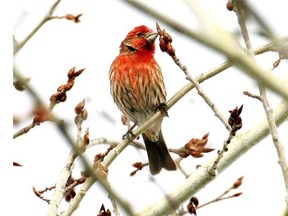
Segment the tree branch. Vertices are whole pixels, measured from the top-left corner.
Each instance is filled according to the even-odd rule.
[[[273,117],[273,109],[271,108],[267,97],[265,85],[259,81],[258,86],[260,94],[260,98],[265,112],[269,127],[269,130],[272,137],[273,142],[277,152],[279,160],[279,164],[281,168],[284,181],[286,190],[286,211],[288,208],[288,165],[286,159],[283,145],[282,145],[278,134],[277,127]],[[242,35],[246,45],[246,48],[252,57],[254,58],[252,46],[247,28],[246,21],[247,13],[252,13],[254,17],[258,17],[257,21],[264,27],[267,32],[274,36],[272,32],[268,26],[252,11],[250,9],[245,1],[236,0],[232,2],[234,2],[238,19],[239,25],[240,26]]]
[[[153,11],[150,7],[148,13],[148,7],[138,1],[126,0],[126,2],[133,6],[146,12],[150,15],[154,17],[158,20],[168,25],[177,31],[182,33],[189,37],[218,52],[227,56],[235,66],[241,70],[246,74],[256,80],[264,83],[268,87],[275,92],[280,95],[288,101],[288,82],[273,75],[256,64],[249,54],[246,53],[239,45],[233,34],[232,34],[226,30],[221,26],[219,24],[215,24],[215,19],[213,19],[206,9],[201,6],[201,2],[194,0],[187,1],[188,4],[198,18],[201,23],[201,26],[208,27],[199,32],[196,32],[188,28],[181,23],[177,22],[172,18],[160,13]],[[281,44],[279,39],[277,39],[277,44]],[[201,7],[201,11],[199,8]]]
[[[132,141],[127,138],[119,144],[106,156],[104,162],[101,164],[104,166],[109,167],[110,165],[117,157],[128,145]],[[76,195],[69,205],[73,206],[78,206],[81,201],[86,193],[91,187],[97,179],[94,174],[93,176],[89,177],[83,185],[81,189],[81,193],[76,194]],[[200,83],[216,75],[230,67],[232,65],[228,60],[217,67],[207,72],[202,74],[195,78],[196,81]],[[167,103],[167,108],[168,110],[180,100],[184,96],[190,91],[194,88],[193,83],[189,83],[178,91]],[[136,137],[145,131],[147,127],[148,127],[160,118],[162,117],[161,112],[157,112],[153,117],[140,127],[136,129],[133,133]],[[255,53],[260,54],[271,50],[272,42],[264,46],[259,48],[255,50]],[[96,144],[103,141],[106,142],[106,139],[101,138],[100,140],[96,140],[90,145]],[[212,178],[210,174],[204,173],[205,176],[209,175],[208,178]],[[229,147],[229,153],[231,150]],[[105,190],[107,188],[104,186]],[[285,39],[288,40],[288,37]]]
[[[188,178],[178,187],[174,191],[169,193],[164,197],[157,202],[143,210],[137,213],[136,216],[153,215],[166,215],[176,210],[180,205],[182,203],[187,200],[202,188],[215,179],[208,174],[208,169],[213,163],[215,160],[215,158],[200,168],[196,170],[196,172]],[[229,146],[229,151],[224,155],[222,159],[218,165],[218,172],[219,174],[232,164],[246,152],[252,148],[269,134],[269,126],[266,120],[261,121],[252,128],[240,135],[240,133],[234,138]],[[283,100],[275,109],[274,116],[276,123],[278,126],[284,122],[288,117],[288,102]],[[172,206],[171,204],[171,200],[173,201]]]
[[[54,12],[58,5],[61,1],[62,0],[56,0],[56,1],[51,7],[47,13],[35,28],[17,45],[14,50],[14,57],[22,48],[37,32],[46,22],[50,20],[50,18]]]

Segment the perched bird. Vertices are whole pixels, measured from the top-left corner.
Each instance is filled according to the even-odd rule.
[[[161,70],[161,69],[154,58],[155,48],[155,39],[157,38],[158,34],[147,27],[143,25],[136,27],[130,31],[120,45],[120,52],[111,65],[109,74],[111,93],[115,102],[122,113],[131,121],[140,126],[153,116],[157,110],[161,109],[166,102],[166,91]],[[154,175],[159,173],[163,167],[167,170],[176,170],[176,166],[169,153],[162,134],[161,128],[162,118],[150,126],[142,135],[146,148],[148,156],[150,172]]]

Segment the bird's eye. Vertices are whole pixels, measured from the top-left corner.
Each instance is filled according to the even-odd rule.
[[[139,31],[136,35],[139,37],[145,36],[144,35],[144,33],[140,32]]]

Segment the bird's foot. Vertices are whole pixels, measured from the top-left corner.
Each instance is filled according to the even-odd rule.
[[[125,139],[126,137],[130,138],[131,137],[133,139],[139,139],[139,137],[136,137],[134,133],[133,134],[133,130],[137,125],[135,122],[132,127],[130,127],[127,131],[122,137],[122,139]]]
[[[157,106],[157,110],[161,111],[161,113],[165,115],[167,117],[169,117],[168,112],[168,108],[166,103],[164,102],[165,103],[160,103],[158,107]]]

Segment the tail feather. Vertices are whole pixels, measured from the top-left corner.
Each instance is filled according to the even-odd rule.
[[[150,171],[152,175],[156,175],[160,172],[162,168],[172,171],[172,170],[176,170],[176,166],[171,156],[170,155],[165,142],[161,131],[160,130],[159,139],[156,143],[148,139],[146,135],[144,133],[142,134],[146,148],[148,156],[149,164]]]

